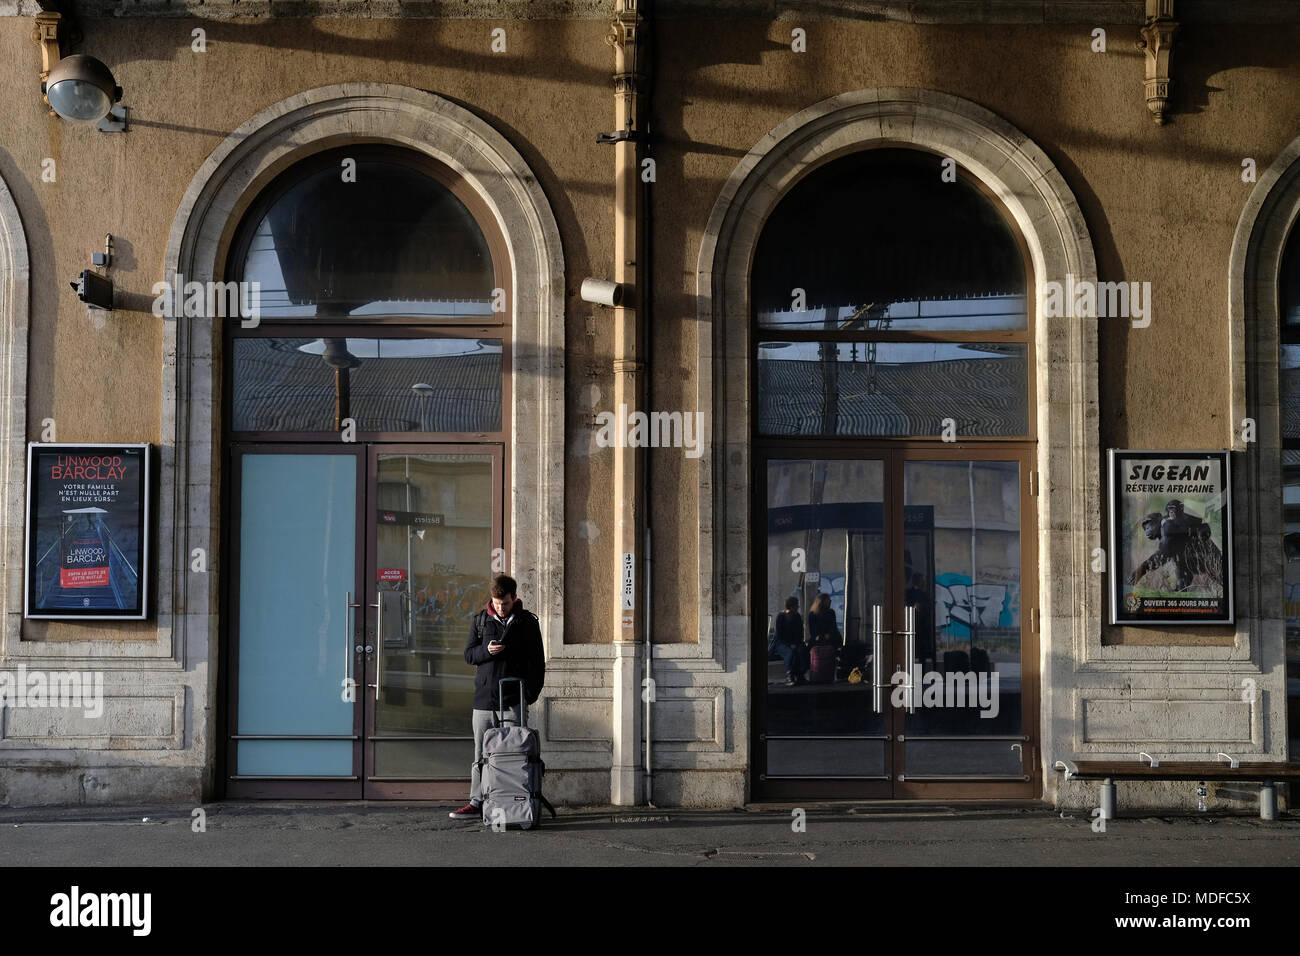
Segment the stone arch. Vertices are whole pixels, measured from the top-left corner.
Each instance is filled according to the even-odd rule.
[[[0,178],[0,399],[3,403],[2,434],[0,438],[0,476],[1,488],[0,518],[4,523],[3,560],[3,632],[0,636],[0,654],[13,653],[20,639],[23,605],[23,577],[25,566],[25,495],[27,415],[27,367],[30,296],[30,264],[26,236],[17,207],[5,182]]]
[[[750,471],[750,262],[766,217],[790,186],[818,165],[848,151],[882,145],[913,146],[953,158],[1003,202],[1026,241],[1032,264],[1037,358],[1038,512],[1043,766],[1050,767],[1053,747],[1070,747],[1073,671],[1076,663],[1107,656],[1100,643],[1101,605],[1100,576],[1090,572],[1091,552],[1100,540],[1100,478],[1097,399],[1097,329],[1094,320],[1044,318],[1041,306],[1044,283],[1066,279],[1096,281],[1096,265],[1089,231],[1077,201],[1053,162],[1026,135],[989,110],[956,96],[921,89],[879,88],[846,93],[819,102],[779,124],[743,158],[724,185],[711,214],[701,246],[697,277],[697,317],[701,325],[697,406],[711,411],[710,447],[700,474],[700,642],[702,655],[743,663],[749,656]],[[747,700],[748,687],[742,666],[733,692]],[[747,734],[737,731],[737,748],[746,748]]]
[[[1234,527],[1239,643],[1248,647],[1268,710],[1263,721],[1273,731],[1267,749],[1285,754],[1287,748],[1285,661],[1285,561],[1283,549],[1283,490],[1280,370],[1281,349],[1279,279],[1284,248],[1300,216],[1300,136],[1287,145],[1260,176],[1239,217],[1229,263],[1230,370],[1231,380],[1231,438],[1227,447],[1242,453],[1234,475],[1234,496],[1239,512]],[[1248,417],[1255,419],[1255,442],[1244,441],[1242,423]]]
[[[317,151],[349,142],[383,142],[415,150],[445,164],[477,192],[496,218],[509,252],[512,281],[513,473],[510,477],[512,571],[533,596],[548,647],[562,646],[563,500],[564,266],[559,231],[545,195],[520,153],[498,132],[470,111],[432,93],[381,83],[349,83],[305,91],[269,107],[229,135],[199,168],[175,215],[166,249],[164,279],[203,282],[223,278],[225,250],[243,211],[261,185],[287,166]],[[161,468],[159,486],[159,631],[171,629],[174,653],[196,664],[214,664],[218,607],[217,574],[188,574],[190,549],[214,546],[220,539],[220,368],[221,330],[211,319],[164,320]],[[208,706],[207,738],[214,741],[216,707]],[[207,699],[215,693],[216,667],[207,666]]]

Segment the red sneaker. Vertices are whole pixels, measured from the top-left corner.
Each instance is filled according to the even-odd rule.
[[[457,810],[453,811],[449,814],[449,819],[474,819],[481,818],[482,814],[481,808],[470,803]]]

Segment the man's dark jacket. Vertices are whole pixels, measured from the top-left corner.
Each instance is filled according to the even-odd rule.
[[[531,705],[538,699],[544,683],[545,660],[538,619],[517,600],[506,622],[497,617],[490,603],[474,617],[464,655],[466,662],[477,667],[473,708],[477,710],[500,710],[499,683],[502,679],[518,677],[524,680],[526,702]],[[511,708],[518,704],[518,684],[506,685],[504,707]],[[500,640],[504,647],[496,656],[489,653],[487,645],[494,640]]]

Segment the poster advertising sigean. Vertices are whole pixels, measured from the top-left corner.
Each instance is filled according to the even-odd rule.
[[[1112,624],[1230,624],[1234,622],[1230,456],[1227,451],[1139,451],[1109,450],[1110,535],[1110,599]]]
[[[32,619],[146,618],[148,609],[150,445],[65,444],[31,443],[28,448],[25,616]]]

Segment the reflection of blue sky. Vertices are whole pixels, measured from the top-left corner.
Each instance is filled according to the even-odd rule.
[[[969,347],[974,343],[876,343],[876,364],[906,364],[964,359],[1005,359],[1009,357],[1006,353],[985,351],[983,344],[977,348]],[[760,360],[787,360],[817,362],[821,360],[820,349],[822,344],[815,342],[763,343],[759,344]],[[867,348],[866,343],[856,343],[856,359],[854,355],[854,343],[839,343],[837,347],[837,363],[866,362]],[[1009,343],[1003,347],[1019,356],[1023,356],[1024,345]]]
[[[889,318],[889,331],[960,331],[1013,330],[1026,329],[1026,307],[1024,295],[1003,295],[967,299],[925,300],[890,303],[881,317]],[[782,311],[759,313],[759,327],[816,330],[825,330],[825,307],[810,306],[804,312]],[[836,317],[837,323],[845,323],[862,306],[852,305],[839,307]],[[874,318],[868,327],[881,328]]]
[[[447,357],[480,354],[500,354],[502,350],[500,341],[482,340],[471,338],[435,338],[401,339],[347,338],[347,351],[359,359],[401,359]],[[324,339],[315,339],[298,346],[298,351],[316,355],[323,355],[325,348]]]

